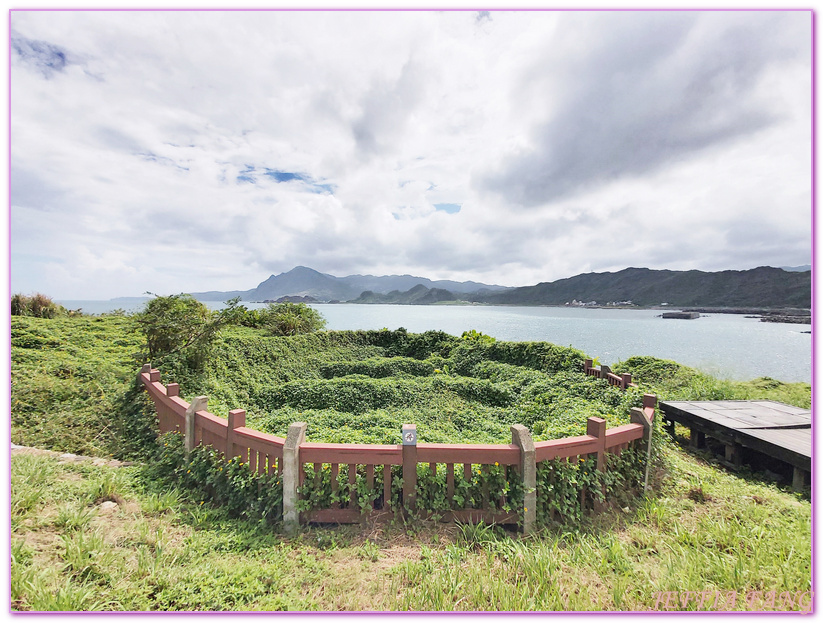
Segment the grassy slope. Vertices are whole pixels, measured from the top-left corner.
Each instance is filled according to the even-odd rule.
[[[223,511],[173,491],[157,491],[141,475],[141,469],[62,465],[49,458],[14,456],[12,464],[12,598],[15,609],[322,609],[490,609],[645,609],[653,607],[655,590],[810,590],[810,503],[776,487],[732,475],[671,445],[666,450],[672,473],[657,496],[623,512],[591,518],[573,530],[545,532],[533,542],[501,538],[478,530],[462,539],[458,529],[429,526],[394,526],[370,531],[307,529],[295,540],[287,540],[265,528],[227,519]],[[115,411],[129,401],[139,339],[128,331],[128,318],[41,320],[14,318],[12,325],[12,442],[90,454],[126,454]],[[788,386],[771,381],[728,384],[677,366],[655,377],[647,359],[636,359],[623,364],[666,398],[770,397],[805,406],[811,392],[806,384]],[[337,360],[366,359],[380,353],[368,348],[336,353]],[[117,514],[105,517],[99,502],[120,495]],[[285,381],[289,371],[280,366],[277,372]]]
[[[667,482],[658,496],[623,512],[609,513],[573,530],[546,532],[526,541],[489,530],[425,525],[304,529],[297,538],[287,539],[263,526],[228,519],[222,509],[211,507],[174,490],[157,490],[141,478],[140,467],[120,468],[57,464],[56,458],[20,455],[12,460],[12,607],[21,610],[592,610],[653,610],[657,591],[739,591],[734,609],[747,610],[742,594],[753,590],[795,593],[809,590],[811,540],[809,504],[761,483],[745,481],[676,451],[672,456],[678,476]],[[108,515],[101,502],[110,499],[120,501],[116,511]]]

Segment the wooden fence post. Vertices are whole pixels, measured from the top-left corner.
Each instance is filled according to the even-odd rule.
[[[184,435],[185,449],[187,453],[191,452],[195,446],[195,426],[196,412],[208,409],[207,408],[208,397],[204,396],[199,396],[194,399],[187,409],[185,415],[185,428]]]
[[[632,381],[632,375],[628,373],[625,373],[621,375],[622,381],[622,389],[627,389],[630,385]]]
[[[524,495],[523,532],[528,535],[534,531],[536,523],[537,494],[536,487],[536,456],[534,443],[528,428],[520,424],[511,425],[512,443],[520,448],[520,472],[523,479]]]
[[[299,456],[299,446],[304,442],[307,426],[306,422],[297,422],[290,425],[283,450],[283,467],[282,471],[283,487],[283,513],[284,529],[287,534],[292,535],[299,530],[299,512],[297,507],[298,495],[299,477],[302,467]]]
[[[179,396],[179,383],[169,383],[166,388],[167,393],[167,397],[175,397]]]
[[[402,450],[403,472],[403,505],[410,511],[414,511],[416,507],[417,462],[417,433],[415,424],[404,424],[402,427]]]
[[[642,425],[644,430],[643,439],[646,444],[646,466],[644,478],[644,494],[648,489],[648,482],[650,467],[653,428],[652,421],[648,419],[643,409],[633,407],[630,411],[630,422]],[[644,407],[647,402],[646,397],[648,394],[644,396]],[[655,406],[653,404],[649,406]]]
[[[587,421],[587,435],[593,436],[598,439],[597,450],[597,470],[603,472],[606,468],[605,443],[606,445],[606,419],[595,417],[589,417]],[[595,500],[594,505],[595,512],[600,512],[605,508],[605,503]],[[605,500],[605,485],[603,485],[602,494]]]
[[[232,459],[235,455],[234,444],[234,429],[246,426],[246,411],[243,409],[230,410],[228,415],[227,438],[226,442],[225,457],[227,461]]]

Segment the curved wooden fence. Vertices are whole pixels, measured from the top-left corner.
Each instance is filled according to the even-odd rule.
[[[606,453],[618,453],[640,439],[650,444],[656,396],[644,394],[642,409],[631,409],[631,423],[607,429],[605,419],[588,417],[586,435],[534,442],[526,426],[513,425],[511,444],[442,444],[418,443],[415,425],[404,425],[402,431],[403,443],[398,445],[315,443],[305,441],[306,423],[293,423],[286,438],[260,432],[246,427],[246,412],[242,409],[231,410],[226,419],[207,412],[207,397],[199,396],[190,404],[179,397],[179,386],[174,382],[165,387],[160,381],[160,372],[146,363],[139,376],[154,403],[161,433],[177,431],[183,434],[187,452],[199,445],[209,445],[224,454],[226,461],[237,456],[255,472],[280,474],[283,482],[283,516],[286,530],[294,532],[300,523],[317,522],[356,523],[369,516],[392,513],[391,471],[402,469],[401,508],[415,510],[419,464],[427,464],[433,474],[445,465],[447,495],[452,511],[440,514],[444,520],[477,521],[515,525],[522,517],[524,533],[531,531],[535,526],[537,502],[536,472],[538,463],[556,459],[574,460],[596,455],[597,469],[606,470]],[[525,492],[522,512],[496,510],[505,507],[505,499],[491,503],[490,493],[484,490],[482,508],[459,508],[453,497],[459,479],[471,482],[473,470],[487,471],[491,465],[513,466],[522,477]],[[374,493],[370,508],[365,509],[337,506],[300,513],[298,509],[299,488],[312,473],[318,477],[322,469],[329,469],[332,491],[336,490],[341,469],[347,470],[349,484],[354,486],[358,475],[364,476],[367,490]],[[632,380],[613,375],[604,377],[612,384],[627,388]],[[595,369],[588,360],[584,370],[589,375]],[[379,481],[382,490],[374,490]]]

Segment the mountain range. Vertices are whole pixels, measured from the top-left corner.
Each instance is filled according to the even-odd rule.
[[[629,268],[613,273],[588,273],[565,279],[513,289],[505,292],[479,296],[476,300],[487,303],[526,305],[562,305],[573,300],[603,304],[626,301],[639,306],[655,306],[663,304],[678,306],[754,307],[788,307],[809,308],[811,304],[811,271],[800,272],[768,267],[759,267],[754,269],[739,271],[730,270],[717,272],[656,270],[645,268]]]
[[[321,273],[313,269],[299,266],[287,272],[271,276],[251,290],[221,292],[215,291],[192,293],[195,298],[205,301],[222,301],[239,296],[244,301],[255,302],[276,300],[285,297],[309,296],[319,302],[346,301],[357,299],[365,290],[383,295],[393,291],[405,291],[421,285],[429,289],[442,289],[456,294],[481,293],[485,291],[500,291],[508,289],[503,286],[489,285],[472,281],[460,282],[445,280],[434,281],[429,279],[407,275],[375,276],[371,275],[353,275],[342,277]]]
[[[628,301],[637,306],[655,306],[663,304],[674,306],[757,307],[790,307],[809,308],[811,304],[811,272],[768,267],[739,271],[730,270],[717,272],[656,270],[645,268],[627,268],[617,272],[587,273],[564,279],[516,288],[471,282],[438,281],[407,275],[380,276],[360,275],[337,277],[300,266],[280,275],[273,275],[251,290],[241,291],[192,293],[196,298],[206,301],[224,301],[238,296],[246,302],[272,301],[287,297],[309,297],[318,302],[335,302],[421,304],[458,301],[505,305],[563,305],[576,301],[601,305]]]

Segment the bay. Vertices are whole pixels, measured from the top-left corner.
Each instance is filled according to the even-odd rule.
[[[358,305],[337,304],[324,305],[312,305],[323,314],[330,330],[395,328],[403,327],[410,331],[441,330],[454,335],[473,329],[504,341],[544,341],[576,348],[606,364],[611,365],[635,355],[648,355],[676,361],[724,379],[745,380],[766,376],[787,382],[811,382],[811,344],[810,326],[779,323],[766,323],[738,314],[706,314],[694,320],[662,319],[660,310],[642,310],[552,307]]]
[[[473,329],[503,341],[544,341],[576,348],[610,366],[635,355],[648,355],[676,361],[724,379],[745,380],[766,376],[786,382],[811,382],[812,338],[809,325],[766,323],[737,314],[701,314],[700,318],[692,320],[662,319],[660,310],[639,310],[591,308],[448,305],[422,306],[390,305],[313,304],[326,317],[328,330],[404,328],[411,332],[438,330],[454,335]],[[82,308],[86,313],[103,313],[119,307],[134,312],[143,307],[141,302],[131,306],[105,301],[60,301],[70,309]],[[264,304],[244,303],[248,308],[262,308]],[[223,303],[208,302],[212,309],[221,308]]]

